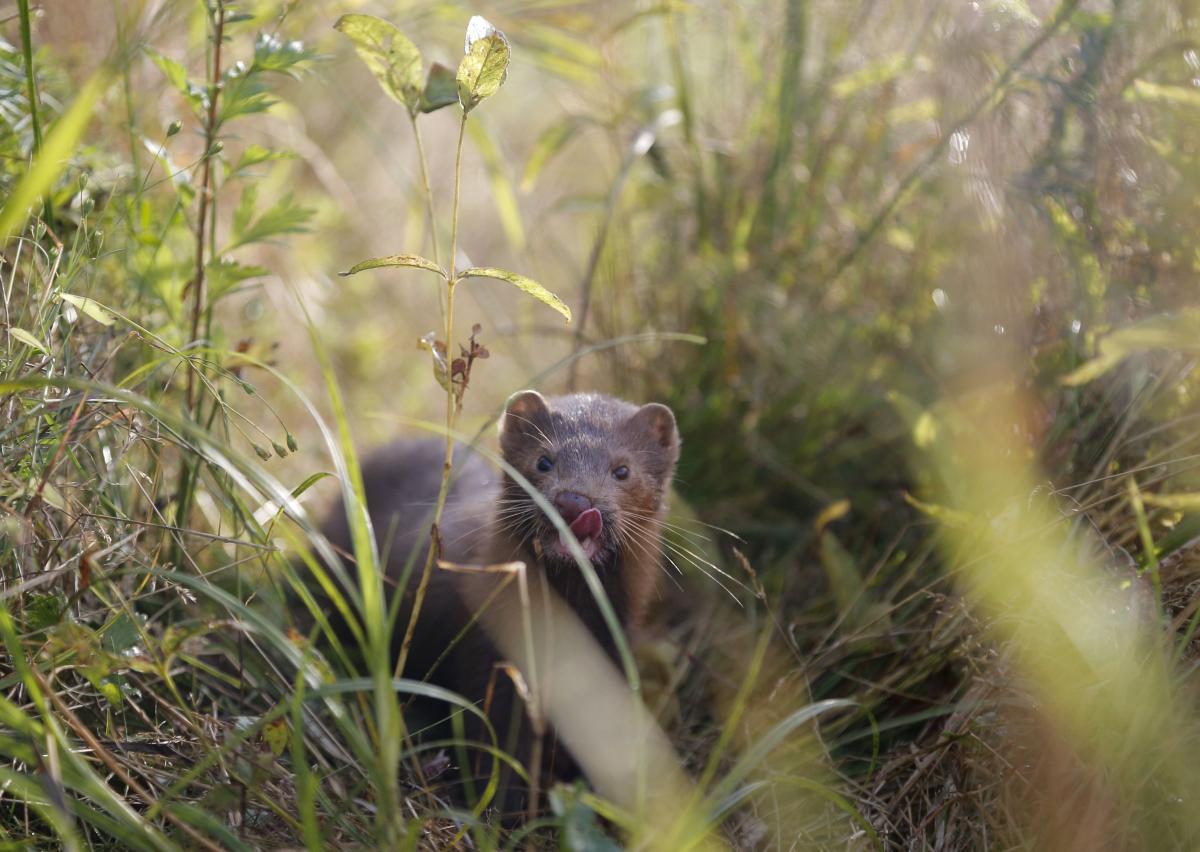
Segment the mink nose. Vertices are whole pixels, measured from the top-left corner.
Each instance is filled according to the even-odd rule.
[[[591,499],[584,495],[573,492],[563,491],[554,498],[554,506],[568,525],[572,523],[584,512],[593,507]]]

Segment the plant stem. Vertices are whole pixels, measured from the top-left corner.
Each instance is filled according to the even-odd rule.
[[[208,92],[209,101],[205,124],[205,149],[202,166],[199,205],[197,221],[194,279],[190,282],[193,296],[190,340],[195,343],[199,334],[201,317],[205,309],[204,301],[205,279],[205,238],[210,204],[212,200],[211,173],[212,149],[216,139],[216,110],[220,90],[221,54],[225,16],[224,0],[216,0],[213,36],[214,40],[213,61]],[[187,374],[187,385],[186,400],[189,411],[195,413],[195,369],[188,369]]]
[[[41,150],[42,144],[41,126],[39,112],[39,101],[33,62],[30,9],[28,0],[18,0],[23,56],[33,139],[33,152],[35,156]],[[53,210],[48,193],[43,199],[43,217],[49,229],[54,230]]]
[[[437,236],[433,196],[428,171],[427,162],[420,130],[415,115],[409,113],[416,144],[424,192],[432,246],[432,252],[434,263],[440,266],[439,243]]]
[[[1163,603],[1163,591],[1160,573],[1160,567],[1153,535],[1148,523],[1143,500],[1135,478],[1130,478],[1127,485],[1130,503],[1134,511],[1136,525],[1143,548],[1143,561],[1138,570],[1139,574],[1150,572],[1154,593],[1156,610],[1162,617]]]
[[[449,263],[448,269],[445,319],[445,362],[447,373],[446,400],[446,444],[441,481],[432,524],[430,545],[397,661],[395,671],[397,678],[403,672],[440,544],[438,531],[448,492],[453,461],[454,445],[453,434],[457,410],[451,366],[452,362],[454,294],[456,286],[456,263],[461,181],[461,161],[467,114],[464,110],[461,120],[456,149]]]
[[[198,338],[201,317],[205,310],[204,300],[205,280],[205,238],[209,206],[212,201],[211,172],[212,148],[216,140],[216,107],[220,89],[221,55],[225,17],[224,0],[216,0],[216,12],[213,22],[214,47],[208,94],[209,99],[205,125],[205,148],[203,159],[196,232],[194,277],[188,285],[192,292],[191,330],[189,342],[194,343]],[[178,486],[175,525],[183,529],[188,525],[192,500],[198,479],[199,458],[188,454],[181,465]],[[188,358],[185,403],[188,411],[198,424],[201,419],[196,398],[196,372],[203,368],[194,364]],[[172,558],[179,566],[183,565],[182,545],[177,542],[172,548]]]
[[[133,96],[132,73],[133,63],[125,60],[122,64],[122,91],[126,114],[126,129],[130,153],[132,176],[134,180],[141,172],[136,116],[135,104]],[[117,39],[119,56],[130,56],[126,30],[127,24],[118,5],[114,3],[114,22]],[[130,217],[129,222],[132,234],[137,235],[137,221],[135,217]],[[143,183],[138,185],[135,201],[140,204]]]
[[[411,112],[409,114],[417,149],[425,198],[430,238],[434,263],[440,267],[440,251],[436,225],[433,196],[428,171],[427,161],[419,126],[416,115]],[[446,311],[445,298],[439,289],[439,310]]]

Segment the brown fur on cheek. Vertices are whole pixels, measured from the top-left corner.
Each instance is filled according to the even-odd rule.
[[[661,488],[656,482],[641,480],[624,494],[621,502],[636,511],[640,518],[644,518],[649,515],[657,515],[661,506]]]

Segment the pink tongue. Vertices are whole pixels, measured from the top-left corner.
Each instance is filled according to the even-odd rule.
[[[603,528],[603,521],[600,511],[594,507],[580,514],[570,525],[570,529],[577,539],[581,542],[588,538],[593,538],[599,535]]]

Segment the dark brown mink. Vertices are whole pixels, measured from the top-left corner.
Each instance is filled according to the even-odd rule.
[[[575,394],[547,399],[535,391],[523,391],[510,398],[500,424],[501,455],[557,510],[589,558],[623,628],[635,628],[646,614],[661,566],[660,537],[666,498],[681,444],[670,408],[654,403],[639,406],[600,394]],[[554,524],[511,476],[497,473],[483,458],[460,446],[440,530],[443,561],[473,566],[525,562],[532,581],[545,581],[575,613],[609,656],[615,659],[615,644],[593,595]],[[510,678],[494,673],[502,657],[485,629],[472,619],[473,604],[486,597],[475,576],[434,568],[403,675],[449,688],[470,701],[482,703],[491,686],[488,716],[506,748],[523,762],[530,757],[530,725]],[[389,579],[403,597],[394,634],[397,655],[428,549],[433,509],[440,482],[444,443],[437,439],[403,439],[368,457],[362,468],[367,506]],[[572,759],[550,739],[543,752],[542,777],[570,778],[576,771]],[[339,504],[322,529],[336,547],[351,549],[345,512]],[[505,809],[524,809],[519,785],[514,784],[500,801]],[[482,738],[481,730],[468,724],[468,738]],[[450,771],[449,784],[456,784],[462,771]]]

